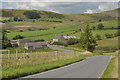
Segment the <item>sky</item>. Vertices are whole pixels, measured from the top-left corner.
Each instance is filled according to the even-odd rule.
[[[92,2],[89,0],[2,0],[1,8],[6,9],[20,9],[35,10],[51,11],[53,12],[67,14],[71,14],[86,13],[95,13],[104,11],[111,10],[118,8],[118,1],[120,0],[92,0]]]

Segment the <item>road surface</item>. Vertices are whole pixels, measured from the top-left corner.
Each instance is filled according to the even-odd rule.
[[[24,77],[22,78],[100,78],[104,72],[108,64],[112,57],[113,56],[102,55],[99,55],[95,56],[89,57],[82,61],[75,63],[72,64],[67,66],[55,69],[40,73]]]
[[[75,52],[72,50],[63,49],[57,46],[49,45],[48,46],[49,48],[54,49],[61,50],[65,52]]]
[[[84,52],[82,52],[71,50],[61,48],[55,45],[54,46],[52,45],[48,45],[49,48],[54,49],[61,50],[65,52],[63,53],[75,52],[83,54],[82,53]]]

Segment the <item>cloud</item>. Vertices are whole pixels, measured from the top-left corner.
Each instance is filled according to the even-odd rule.
[[[119,0],[2,0],[2,2],[119,2]]]
[[[117,4],[113,3],[103,3],[99,5],[98,8],[98,9],[102,11],[111,10],[114,8],[118,8],[118,2]]]
[[[104,2],[100,3],[102,2],[3,2],[2,8],[7,9],[24,9],[35,10],[39,10],[50,11],[59,13],[70,14],[86,13],[93,13],[100,12],[105,10],[109,10],[117,8],[117,4],[119,3]],[[36,0],[31,0],[34,1],[38,1]],[[45,0],[48,1],[50,0]]]
[[[95,13],[95,11],[93,10],[88,9],[83,13],[90,13],[88,14]]]
[[[57,13],[61,13],[59,11],[55,10],[51,10],[53,9],[49,10],[47,11],[49,11]]]
[[[98,9],[102,11],[104,11],[108,9],[110,7],[103,5],[99,5]]]

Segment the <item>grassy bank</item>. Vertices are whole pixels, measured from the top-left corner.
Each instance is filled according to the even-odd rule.
[[[118,37],[113,37],[115,38],[105,39],[97,41],[98,46],[97,44],[96,49],[94,52],[95,53],[107,53],[116,52],[114,51],[118,50]]]
[[[3,59],[2,63],[3,61],[2,65],[3,69],[2,78],[4,79],[8,78],[7,79],[13,78],[11,79],[16,78],[23,76],[27,76],[28,75],[37,73],[52,69],[67,65],[72,63],[80,61],[84,59],[88,56],[92,56],[94,54],[86,54],[88,55],[73,53],[66,54],[64,53],[36,53],[34,54],[35,53],[31,54],[30,53],[29,58],[19,58],[21,59],[13,58],[14,57],[16,56],[12,56],[12,58],[10,59],[8,58],[9,59],[4,58],[6,59]]]
[[[33,74],[44,71],[56,68],[70,64],[75,62],[83,60],[85,58],[79,57],[71,59],[56,61],[57,62],[48,63],[37,65],[31,66],[27,66],[15,68],[3,69],[3,79],[7,78],[11,79],[9,78],[15,78],[28,75]]]
[[[118,78],[118,58],[116,57],[114,58],[112,58],[104,73],[101,78]]]

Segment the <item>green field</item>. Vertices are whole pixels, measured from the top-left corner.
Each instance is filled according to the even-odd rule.
[[[98,46],[97,44],[95,52],[96,50],[98,54],[99,53],[103,52],[101,53],[106,52],[114,52],[119,49],[118,46],[118,37],[114,37],[116,38],[106,39],[105,39],[97,41]]]
[[[46,40],[51,39],[56,35],[62,35],[70,33],[78,28],[73,26],[72,26],[69,26],[65,27],[59,27],[54,29],[46,30],[40,30],[32,31],[18,32],[12,32],[8,33],[8,38],[11,39],[17,35],[21,35],[25,37],[26,38],[31,38],[36,40],[37,39],[45,39]]]
[[[38,39],[43,39],[47,40],[54,39],[52,38],[56,36],[54,35],[68,35],[66,34],[71,35],[73,35],[79,38],[81,34],[81,31],[76,32],[78,33],[70,34],[76,31],[81,28],[86,26],[87,25],[83,23],[78,26],[74,25],[70,26],[60,26],[62,27],[53,28],[46,30],[42,30],[28,31],[26,30],[22,32],[16,31],[10,31],[10,33],[8,33],[8,38],[11,39],[17,35],[21,35],[25,37],[25,38],[29,38],[37,40]],[[102,38],[105,38],[104,34],[105,35],[107,33],[112,33],[113,34],[117,32],[117,29],[106,29],[101,30],[95,29],[97,30],[93,30],[93,35],[100,34]],[[117,24],[117,20],[113,20],[111,21],[107,21],[103,22],[103,23],[105,27],[106,28],[113,28],[111,27],[117,28],[118,27]],[[93,25],[97,25],[96,26],[100,23],[90,23],[90,27],[92,27]]]
[[[118,20],[117,19],[115,20],[103,21],[102,22],[92,23],[90,25],[91,27],[95,26],[93,27],[97,27],[98,24],[102,23],[104,26],[104,28],[117,28],[118,26]]]
[[[108,30],[110,29],[106,30],[93,30],[92,32],[94,36],[98,34],[101,35],[101,36],[104,40],[105,36],[105,34],[108,33],[112,33],[113,34],[117,32],[119,30],[115,29],[111,30],[113,29]],[[79,33],[73,34],[73,35],[79,38],[81,36],[81,32],[77,32]]]

